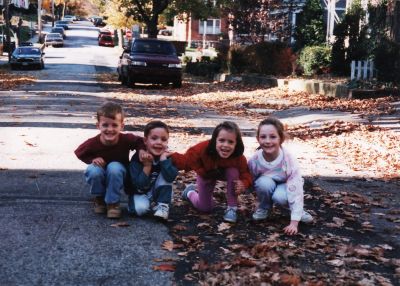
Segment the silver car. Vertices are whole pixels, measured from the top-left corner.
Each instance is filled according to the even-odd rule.
[[[46,35],[45,40],[45,44],[46,48],[48,46],[59,47],[63,47],[64,43],[64,41],[62,35],[58,33],[50,33]]]
[[[25,46],[23,47],[19,47],[15,49],[11,56],[10,63],[12,69],[15,69],[19,67],[29,67],[33,66],[43,70],[44,66],[44,54],[41,49],[37,47]]]

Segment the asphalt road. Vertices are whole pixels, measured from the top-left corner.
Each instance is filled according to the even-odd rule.
[[[97,47],[97,29],[88,23],[81,23],[73,26],[68,32],[64,48],[46,48],[45,70],[16,71],[16,73],[32,75],[38,78],[38,82],[10,91],[0,91],[0,226],[0,285],[170,285],[172,277],[171,272],[153,271],[155,260],[174,256],[161,248],[162,241],[170,239],[166,225],[149,218],[139,219],[130,217],[125,213],[122,221],[128,222],[128,227],[110,227],[115,222],[93,213],[88,189],[83,179],[84,164],[74,157],[73,150],[84,140],[96,134],[94,113],[107,96],[96,82],[96,72],[115,72],[119,53],[118,48]]]

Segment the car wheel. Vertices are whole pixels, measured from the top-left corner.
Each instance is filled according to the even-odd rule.
[[[11,64],[11,69],[14,70],[18,67],[17,66],[13,64]]]
[[[173,82],[173,87],[178,88],[180,88],[182,85],[182,80],[178,80]]]
[[[126,78],[123,74],[119,77],[121,77],[121,84],[123,85],[127,85],[127,79]]]
[[[134,81],[131,75],[128,75],[127,80],[127,86],[130,87],[134,86]]]

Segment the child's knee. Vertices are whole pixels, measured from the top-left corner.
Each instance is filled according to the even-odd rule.
[[[134,212],[139,216],[140,216],[144,215],[149,212],[150,208],[150,202],[148,199],[141,196],[134,196]]]
[[[89,164],[85,172],[85,177],[93,179],[100,178],[104,177],[104,172],[105,172],[103,168],[99,166],[93,164]]]
[[[271,178],[266,176],[262,176],[256,180],[254,184],[254,185],[256,192],[267,193],[271,193],[275,190],[276,186],[276,185],[275,181]]]
[[[125,175],[126,172],[126,168],[121,163],[117,162],[112,162],[107,165],[107,175]]]

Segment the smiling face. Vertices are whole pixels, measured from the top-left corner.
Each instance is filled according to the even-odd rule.
[[[223,129],[221,129],[216,139],[216,150],[218,154],[221,158],[229,158],[233,153],[235,149],[237,141],[235,132],[230,131]]]
[[[124,125],[122,117],[122,114],[116,114],[114,119],[103,116],[100,116],[98,121],[96,125],[97,127],[100,131],[100,141],[105,145],[114,145],[118,143],[119,137],[120,132],[123,130]]]
[[[281,144],[282,140],[280,137],[278,132],[275,126],[270,124],[268,124],[260,126],[259,132],[257,138],[258,143],[259,143],[262,150],[263,150],[263,154],[264,158],[268,161],[272,161],[278,157]]]
[[[151,129],[148,135],[144,137],[144,142],[146,146],[147,151],[152,155],[156,157],[158,157],[167,150],[168,146],[169,135],[166,129],[161,127],[159,127]]]

